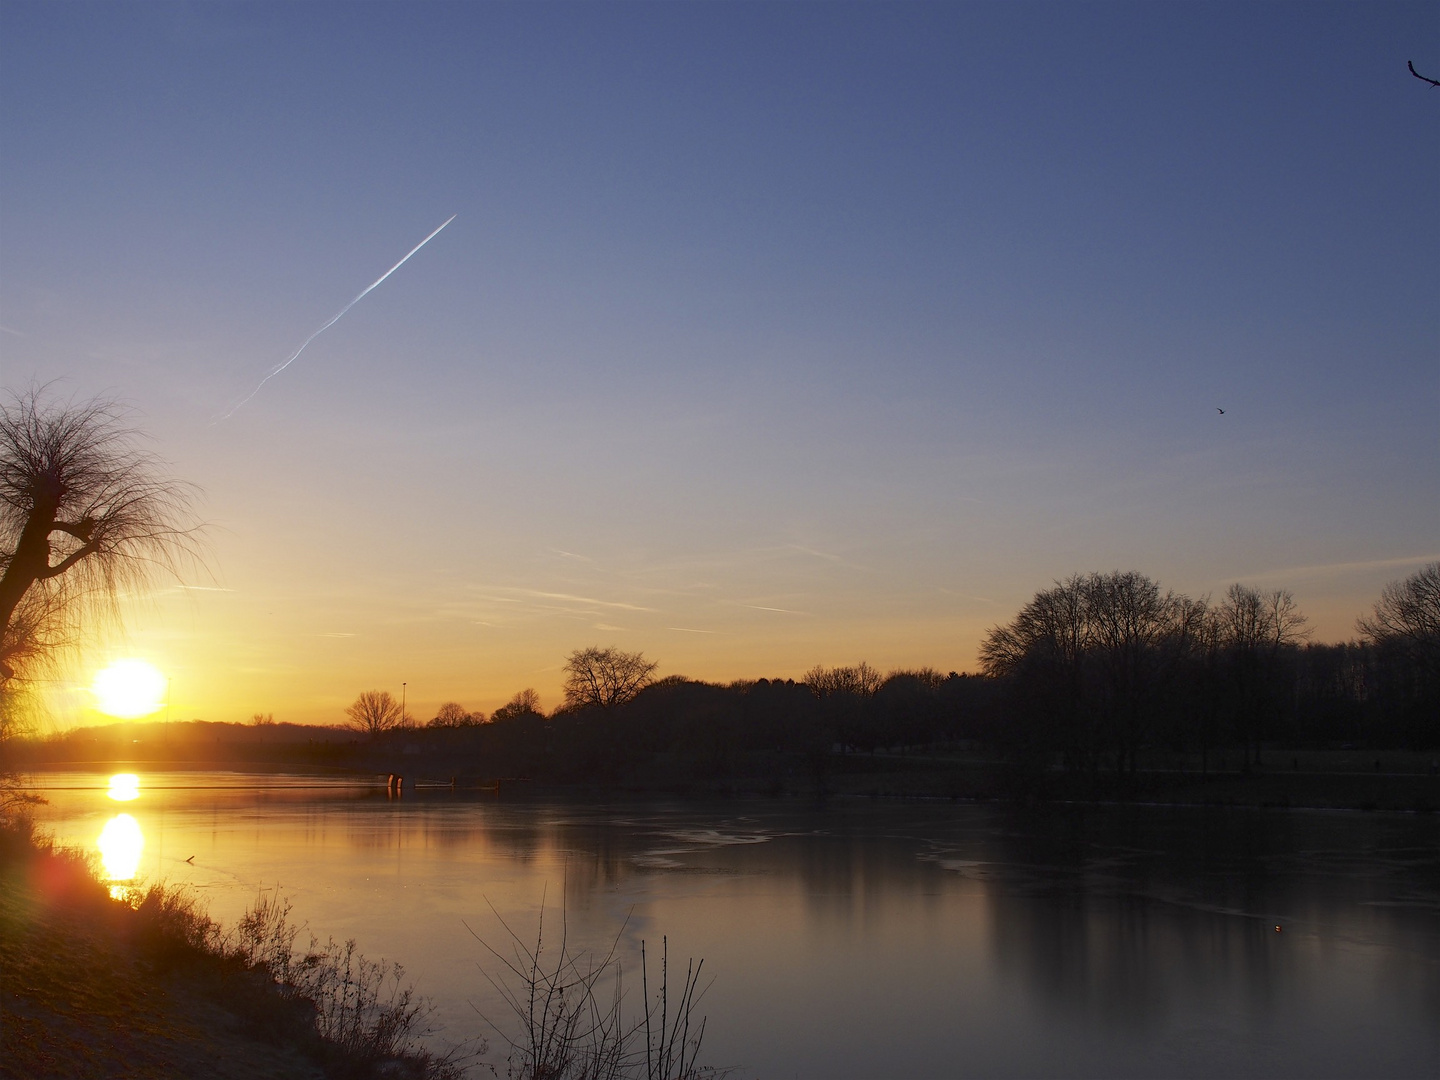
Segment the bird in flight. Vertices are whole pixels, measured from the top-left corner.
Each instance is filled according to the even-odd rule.
[[[1412,75],[1419,79],[1428,83],[1433,87],[1440,87],[1440,80],[1436,80],[1422,75],[1414,68],[1413,61],[1407,61],[1407,65]]]
[[[1224,415],[1225,411],[1223,408],[1221,408],[1217,407],[1217,412],[1222,415]]]

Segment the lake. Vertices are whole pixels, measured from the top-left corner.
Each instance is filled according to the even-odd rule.
[[[443,1039],[489,1033],[494,1062],[504,1053],[479,1016],[506,1016],[484,973],[500,967],[481,942],[506,948],[505,923],[532,944],[543,902],[548,948],[564,925],[570,946],[606,951],[618,934],[631,994],[639,994],[632,954],[668,938],[671,965],[704,957],[707,1023],[702,1062],[736,1068],[735,1077],[1440,1076],[1440,818],[1430,815],[1197,808],[1060,806],[1031,810],[965,803],[777,800],[572,802],[434,789],[388,798],[382,782],[169,771],[139,774],[136,791],[111,790],[109,773],[47,773],[36,778],[49,802],[36,815],[60,840],[93,847],[104,832],[116,875],[192,885],[214,916],[231,925],[262,889],[278,888],[317,936],[355,939],[366,956],[399,960],[420,992],[435,1000]]]

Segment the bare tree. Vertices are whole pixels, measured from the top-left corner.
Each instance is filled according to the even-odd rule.
[[[1014,707],[1021,721],[1006,730],[1011,752],[1040,761],[1060,750],[1067,768],[1095,767],[1097,760],[1097,734],[1094,711],[1086,691],[1086,664],[1089,641],[1087,578],[1077,574],[1036,594],[1008,625],[993,627],[982,641],[978,655],[985,674],[1006,684],[1015,699]]]
[[[1243,740],[1245,757],[1259,765],[1267,717],[1279,713],[1286,696],[1280,684],[1285,675],[1284,649],[1299,644],[1308,634],[1306,617],[1300,612],[1288,590],[1261,591],[1239,583],[1231,585],[1224,600],[1213,609],[1233,719]]]
[[[447,728],[472,726],[484,723],[485,718],[483,712],[471,713],[460,703],[451,701],[442,704],[437,711],[436,715],[426,726],[431,727],[438,727]]]
[[[1149,741],[1165,710],[1166,696],[1205,617],[1205,604],[1162,590],[1155,581],[1136,571],[1075,575],[1035,595],[1010,624],[990,629],[979,652],[986,674],[1008,680],[1016,709],[1026,717],[1025,730],[1016,748],[1062,752],[1067,766],[1097,769],[1103,755],[1113,755],[1117,769],[1136,770],[1138,751]]]
[[[1440,562],[1429,564],[1406,579],[1385,585],[1371,615],[1358,618],[1356,626],[1360,633],[1375,641],[1406,641],[1432,650],[1440,649]]]
[[[1120,767],[1135,771],[1137,750],[1145,743],[1157,718],[1160,694],[1169,677],[1173,651],[1163,646],[1176,634],[1177,615],[1185,608],[1172,592],[1161,593],[1158,583],[1138,572],[1116,572],[1089,575],[1086,586],[1086,606],[1093,667],[1101,713],[1106,719],[1106,741],[1116,753]]]
[[[145,586],[197,555],[198,527],[192,516],[193,488],[167,476],[161,461],[139,448],[140,434],[127,424],[127,413],[113,402],[51,403],[38,388],[0,404],[0,687],[27,663],[42,660],[73,641],[75,623],[85,613],[113,614],[122,590]]]
[[[1416,721],[1411,736],[1419,745],[1434,741],[1440,726],[1440,654],[1440,562],[1431,563],[1402,581],[1387,583],[1371,614],[1357,620],[1357,629],[1375,644],[1379,666],[1381,696],[1389,699]]]
[[[526,688],[516,693],[509,702],[494,711],[491,718],[492,722],[497,722],[509,720],[528,715],[541,716],[540,699],[538,692],[532,688]]]
[[[803,682],[819,697],[824,698],[839,695],[849,695],[867,697],[876,693],[884,682],[884,677],[864,660],[854,666],[844,666],[827,669],[819,665],[811,669],[803,678]]]
[[[609,709],[632,699],[651,682],[658,663],[646,661],[641,653],[628,653],[612,647],[576,649],[570,654],[564,667],[566,677],[564,688],[566,705],[573,707],[596,706]]]
[[[820,701],[819,715],[824,732],[829,733],[824,741],[838,743],[847,752],[853,749],[874,750],[879,737],[872,721],[874,712],[871,700],[883,684],[883,676],[865,661],[856,665],[828,668],[818,665],[804,675],[802,682]]]
[[[1021,669],[1030,665],[1038,655],[1067,667],[1078,667],[1081,655],[1087,644],[1085,579],[1076,574],[1064,582],[1057,581],[1052,589],[1041,591],[1023,607],[1012,624],[992,628],[981,643],[979,654],[983,670],[992,677],[1004,677],[1017,674]]]
[[[409,725],[400,705],[388,691],[371,690],[360,693],[354,703],[346,708],[347,726],[373,735]]]
[[[915,669],[898,668],[891,671],[884,676],[884,684],[888,685],[893,682],[908,680],[930,691],[936,691],[945,681],[946,676],[930,666],[923,666]]]
[[[1308,635],[1308,618],[1299,611],[1292,594],[1287,590],[1262,591],[1237,583],[1228,588],[1225,600],[1214,609],[1220,624],[1222,639],[1229,648],[1250,651],[1274,650],[1284,645],[1297,644]]]

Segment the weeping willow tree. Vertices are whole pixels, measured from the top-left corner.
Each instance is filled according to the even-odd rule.
[[[116,617],[122,595],[145,589],[197,559],[199,530],[193,514],[194,488],[170,477],[162,462],[143,448],[143,435],[129,424],[126,409],[105,399],[83,403],[52,401],[41,388],[0,401],[0,751],[21,726],[26,695],[34,675],[76,644],[81,626]]]

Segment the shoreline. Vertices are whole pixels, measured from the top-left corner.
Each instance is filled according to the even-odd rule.
[[[248,962],[214,923],[185,893],[153,886],[116,900],[93,872],[91,860],[78,850],[59,847],[24,820],[0,823],[0,1075],[30,1078],[151,1078],[249,1080],[259,1076],[281,1080],[359,1080],[382,1076],[396,1080],[443,1080],[460,1074],[413,1044],[388,1052],[326,1039],[318,1030],[324,1004],[279,984],[264,963]]]
[[[355,785],[403,799],[462,798],[523,802],[539,798],[591,799],[651,797],[701,800],[750,797],[815,799],[836,798],[903,799],[1023,804],[1233,807],[1433,813],[1440,812],[1440,776],[1413,768],[1408,771],[1303,771],[1274,767],[1201,773],[1183,769],[1151,769],[1130,774],[1041,771],[995,762],[939,762],[919,756],[876,758],[858,755],[834,758],[821,776],[788,776],[778,783],[772,778],[737,776],[689,782],[633,775],[609,782],[577,782],[458,773],[452,783],[428,777],[422,763],[410,763],[412,773],[399,796],[387,790],[385,772],[372,769],[315,769],[289,763],[258,767],[254,762],[121,760],[33,764],[25,773],[34,779],[62,772],[224,772],[239,776],[354,781]]]

